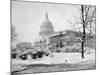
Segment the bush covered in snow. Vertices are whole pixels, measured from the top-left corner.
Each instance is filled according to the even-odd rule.
[[[28,56],[27,58],[27,54],[23,54],[18,57],[21,58],[23,60],[27,60]]]
[[[14,59],[16,58],[18,54],[16,53],[11,53],[11,58]]]

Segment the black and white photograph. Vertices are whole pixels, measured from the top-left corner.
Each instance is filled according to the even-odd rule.
[[[12,0],[10,8],[11,8],[11,23],[10,27],[11,31],[11,50],[10,57],[11,61],[10,63],[11,69],[11,73],[12,75],[23,74],[30,74],[41,73],[60,72],[76,71],[83,70],[95,70],[96,68],[96,6],[94,5],[76,4],[58,3],[48,2],[28,1]]]

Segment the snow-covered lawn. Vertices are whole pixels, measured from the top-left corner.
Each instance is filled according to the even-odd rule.
[[[79,69],[77,70],[82,69],[91,69],[91,67],[94,68],[95,68],[95,50],[90,49],[86,51],[84,56],[86,57],[83,59],[81,57],[81,53],[53,53],[51,58],[51,56],[44,56],[43,58],[33,59],[31,58],[27,60],[16,59],[12,59],[12,70],[11,68],[12,72],[15,71],[20,71],[28,68],[25,66],[34,65],[43,64],[41,65],[45,64],[43,65],[49,65],[47,72],[52,69],[52,71],[60,71],[60,68],[58,70],[57,67],[59,67],[63,67],[62,66],[64,63],[65,65],[66,66],[70,66],[67,64],[69,64],[74,67],[61,68],[61,70],[75,70]],[[36,72],[35,71],[34,67],[33,66],[32,72]],[[46,67],[44,66],[40,68],[45,68],[45,70],[46,72]],[[43,70],[39,70],[38,72],[44,72],[44,69],[43,71],[41,71]],[[57,66],[57,64],[62,64],[62,65],[61,66],[59,65]],[[50,67],[53,65],[54,65],[54,67]],[[40,69],[38,65],[37,67],[39,69]],[[86,49],[88,49],[87,47]],[[31,73],[30,71],[29,73]],[[90,68],[89,67],[90,65]],[[54,68],[56,69],[53,69]],[[37,72],[37,69],[36,71]]]
[[[48,56],[42,57],[44,58],[32,59],[24,60],[18,59],[14,59],[12,60],[12,64],[21,64],[25,65],[34,64],[56,64],[67,63],[71,63],[71,64],[75,63],[79,63],[85,61],[94,60],[95,62],[95,50],[88,51],[87,49],[87,53],[86,51],[84,56],[86,57],[83,59],[81,57],[81,53],[55,53],[51,54],[54,55],[52,57]]]

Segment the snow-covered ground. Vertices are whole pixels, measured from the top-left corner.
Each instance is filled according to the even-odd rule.
[[[56,64],[67,63],[73,64],[75,63],[79,63],[85,61],[95,61],[95,50],[90,49],[86,51],[84,56],[86,57],[83,59],[81,57],[81,53],[55,53],[51,54],[54,55],[52,57],[48,56],[46,56],[42,58],[38,59],[40,58],[36,59],[28,59],[28,60],[14,59],[12,60],[12,64],[20,64],[24,65],[35,64],[50,64],[48,65],[52,64]]]

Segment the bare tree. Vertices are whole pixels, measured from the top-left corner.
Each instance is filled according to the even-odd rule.
[[[11,42],[14,42],[15,41],[17,36],[16,29],[14,25],[11,25]]]
[[[78,30],[80,34],[81,38],[80,37],[81,41],[81,48],[82,52],[81,50],[82,58],[84,58],[84,44],[86,40],[90,38],[94,35],[95,35],[95,26],[96,22],[95,24],[96,20],[96,7],[95,6],[87,5],[81,5],[79,11],[80,9],[80,18],[79,18],[77,23],[73,23],[69,21],[66,22],[68,22],[72,25],[75,32],[77,31],[75,30]],[[81,26],[81,28],[80,28],[78,24],[82,25]],[[87,34],[88,32],[88,36]]]
[[[82,52],[81,50],[82,54],[82,58],[84,58],[84,44],[86,40],[92,36],[92,25],[95,24],[95,17],[96,11],[94,10],[96,10],[95,6],[92,6],[88,5],[90,6],[86,5],[81,5],[81,22],[83,27],[82,40],[81,44]],[[89,36],[86,36],[86,30],[89,26],[90,31]]]

